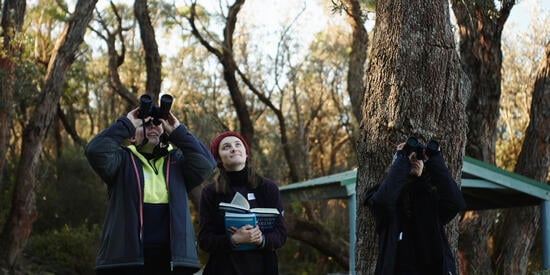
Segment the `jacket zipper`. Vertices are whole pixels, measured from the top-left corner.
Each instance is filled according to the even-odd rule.
[[[134,168],[134,171],[136,175],[138,192],[139,194],[139,220],[140,224],[139,231],[139,237],[142,242],[143,240],[143,200],[141,184],[141,180],[140,176],[135,159],[134,155],[130,153],[132,163]]]
[[[170,190],[169,186],[170,180],[170,168],[171,156],[169,153],[165,163],[166,167],[165,174],[166,189],[168,194],[168,200],[169,198],[168,204],[170,216],[170,246],[171,255],[170,264],[171,271],[174,271],[173,252],[173,234],[172,213],[172,208],[170,202],[171,201],[170,196]]]

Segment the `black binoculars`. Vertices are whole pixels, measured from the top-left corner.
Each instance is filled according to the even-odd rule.
[[[439,149],[439,143],[434,140],[430,140],[425,146],[414,137],[412,136],[407,139],[407,140],[403,149],[408,157],[412,152],[416,152],[416,160],[425,160],[426,158],[436,154]]]
[[[147,94],[145,94],[140,97],[140,104],[138,112],[138,118],[144,119],[150,116],[154,119],[152,121],[154,125],[158,125],[161,123],[159,119],[167,119],[169,116],[169,114],[173,100],[172,96],[166,94],[161,97],[160,102],[160,106],[153,105],[152,98]]]

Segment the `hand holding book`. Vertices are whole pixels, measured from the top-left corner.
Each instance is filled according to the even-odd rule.
[[[262,245],[263,239],[263,235],[261,231],[258,226],[245,225],[239,228],[237,228],[232,226],[228,228],[228,231],[232,233],[231,238],[232,243],[237,246],[241,244],[252,244],[257,247]]]
[[[225,211],[225,225],[226,227],[232,242],[235,245],[234,250],[251,250],[263,245],[263,235],[262,231],[267,231],[272,230],[279,215],[280,215],[278,209],[274,208],[256,208],[250,209],[249,203],[244,196],[237,192],[231,202],[232,203],[219,202],[219,208]]]

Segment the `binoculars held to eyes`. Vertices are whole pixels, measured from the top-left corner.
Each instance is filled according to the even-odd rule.
[[[407,140],[403,149],[407,156],[414,152],[416,153],[416,160],[424,160],[433,155],[436,154],[439,149],[439,143],[433,139],[429,141],[426,146],[417,140],[415,137],[411,136]]]
[[[159,119],[167,119],[169,116],[169,114],[173,100],[172,96],[166,94],[161,97],[160,102],[160,106],[153,105],[151,96],[145,94],[140,97],[140,104],[138,112],[138,118],[144,119],[150,116],[154,119],[152,121],[154,125],[158,125],[161,123]]]

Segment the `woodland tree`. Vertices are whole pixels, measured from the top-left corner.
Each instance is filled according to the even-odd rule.
[[[13,112],[12,107],[14,89],[12,85],[16,82],[15,75],[21,50],[21,42],[22,28],[25,15],[26,5],[26,0],[6,0],[2,6],[1,15],[2,13],[1,23],[0,38],[2,38],[2,47],[0,50],[0,144],[0,191],[2,188],[3,176],[6,159],[6,155],[9,147]]]
[[[496,126],[498,119],[499,102],[501,91],[502,60],[501,41],[502,30],[512,8],[516,4],[514,0],[501,1],[500,8],[497,8],[493,0],[481,1],[470,1],[452,0],[452,6],[459,28],[458,32],[460,37],[459,49],[463,67],[471,82],[471,89],[466,110],[468,118],[468,128],[466,150],[466,155],[495,165]],[[468,269],[475,272],[492,272],[489,251],[489,236],[497,213],[493,209],[485,211],[470,211],[465,214],[460,225],[460,251],[461,261],[460,268],[462,273],[466,273]]]
[[[32,225],[37,217],[35,191],[38,173],[38,160],[42,150],[43,141],[56,113],[59,100],[61,95],[66,72],[74,60],[78,49],[82,42],[88,24],[92,17],[93,9],[97,1],[80,0],[76,4],[75,9],[57,43],[48,65],[39,101],[36,105],[31,117],[23,132],[21,155],[18,166],[15,189],[13,195],[12,205],[8,219],[0,236],[0,242],[4,244],[5,249],[2,250],[0,259],[11,268],[20,254],[32,230]]]
[[[533,88],[530,118],[521,150],[514,172],[541,182],[547,182],[550,163],[550,141],[548,137],[550,130],[550,43],[548,41]],[[540,224],[540,210],[538,206],[515,208],[505,209],[501,215],[502,220],[495,231],[495,265],[497,269],[505,274],[526,274],[529,261],[530,250],[533,246]]]

